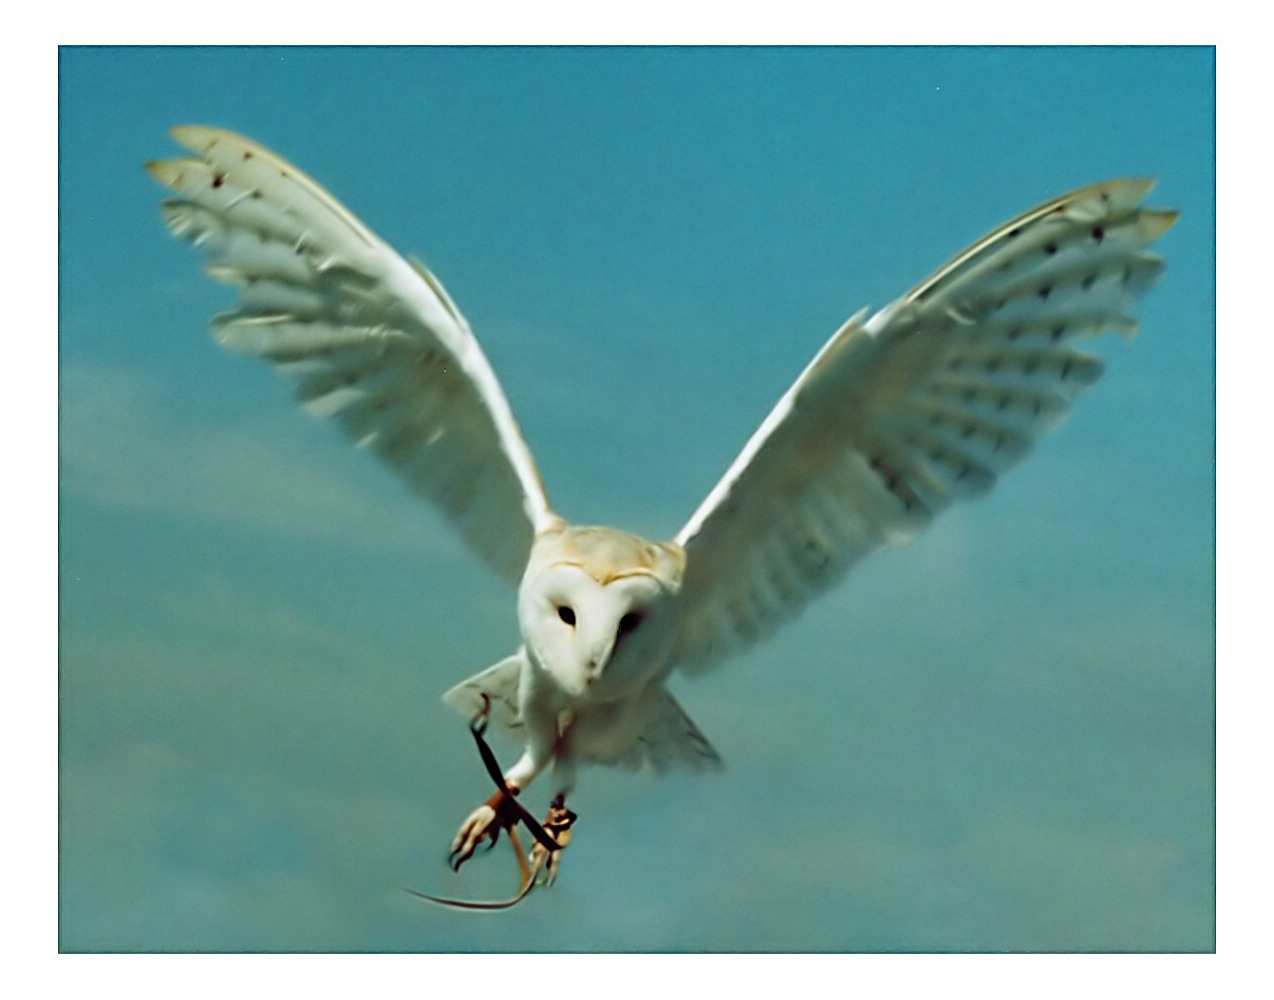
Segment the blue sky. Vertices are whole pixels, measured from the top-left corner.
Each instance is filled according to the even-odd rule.
[[[1209,950],[1213,945],[1213,528],[1214,344],[1213,63],[1210,49],[566,49],[268,50],[63,49],[60,100],[60,943],[63,950],[895,950]],[[666,538],[676,531],[827,334],[862,305],[883,306],[994,225],[1065,189],[1114,175],[1158,175],[1153,201],[1184,212],[1161,246],[1169,270],[1140,307],[1141,334],[1098,344],[1109,370],[1064,426],[985,500],[951,512],[918,544],[873,558],[775,640],[676,693],[728,762],[722,775],[665,779],[600,770],[585,773],[575,805],[582,817],[558,886],[501,918],[442,912],[406,897],[400,886],[492,897],[516,880],[503,851],[451,876],[442,862],[455,825],[488,790],[466,732],[437,696],[516,645],[513,595],[383,469],[295,408],[276,374],[214,346],[206,322],[231,296],[199,274],[197,255],[165,234],[143,161],[176,152],[165,130],[191,121],[235,128],[294,160],[397,248],[425,259],[466,313],[504,385],[557,508],[567,517]]]

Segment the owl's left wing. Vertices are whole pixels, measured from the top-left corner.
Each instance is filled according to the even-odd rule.
[[[442,509],[477,553],[514,583],[522,574],[535,532],[555,521],[532,458],[495,375],[466,321],[435,277],[423,265],[403,259],[322,188],[294,166],[247,138],[222,130],[191,125],[173,130],[174,137],[197,155],[147,164],[152,175],[177,195],[162,204],[170,231],[204,249],[209,276],[239,288],[235,308],[213,320],[215,337],[231,351],[266,358],[295,382],[298,400],[313,413],[333,419],[358,446],[378,454],[416,492]]]
[[[691,673],[773,631],[870,551],[911,538],[954,499],[980,495],[1066,414],[1073,399],[1101,375],[1101,362],[1075,348],[1075,341],[1114,328],[1131,335],[1136,325],[1127,308],[1159,278],[1163,261],[1144,249],[1174,222],[1177,214],[1140,206],[1153,181],[1118,179],[1061,196],[1006,224],[959,255],[924,283],[868,320],[860,312],[835,333],[780,401],[677,537],[686,554],[681,623],[673,660]]]

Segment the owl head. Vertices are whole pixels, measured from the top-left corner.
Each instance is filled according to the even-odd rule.
[[[519,591],[519,623],[533,665],[547,673],[568,698],[602,702],[626,695],[644,685],[661,668],[664,637],[674,632],[666,626],[684,570],[684,555],[678,545],[654,543],[613,529],[562,526],[537,537]]]

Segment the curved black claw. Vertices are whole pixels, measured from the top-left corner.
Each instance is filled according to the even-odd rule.
[[[479,853],[478,848],[485,840],[487,845],[481,849],[482,854],[488,853],[493,849],[499,838],[501,827],[493,824],[489,837],[484,836],[475,846],[466,849],[463,845],[455,848],[448,854],[447,865],[457,874],[464,863]]]

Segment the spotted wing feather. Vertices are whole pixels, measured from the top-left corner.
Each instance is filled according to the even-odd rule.
[[[204,249],[209,276],[238,288],[235,308],[213,319],[214,336],[229,350],[270,360],[295,383],[297,399],[310,411],[335,421],[356,444],[381,456],[416,492],[442,508],[480,556],[513,581],[520,577],[535,531],[553,520],[537,471],[498,382],[464,318],[433,275],[421,265],[405,261],[309,177],[265,149],[233,133],[202,127],[183,127],[172,134],[196,156],[147,164],[150,172],[176,195],[163,203],[163,216],[172,233]]]
[[[834,334],[778,404],[676,539],[685,548],[684,611],[675,659],[692,672],[773,631],[870,551],[913,537],[953,500],[981,495],[1067,413],[1074,398],[1101,376],[1102,362],[1078,349],[1077,341],[1112,328],[1130,335],[1136,327],[1127,310],[1160,276],[1162,261],[1144,249],[1175,221],[1176,214],[1140,206],[1152,182],[1122,179],[1074,191],[1007,223],[956,257],[924,283],[865,322],[861,312]]]

